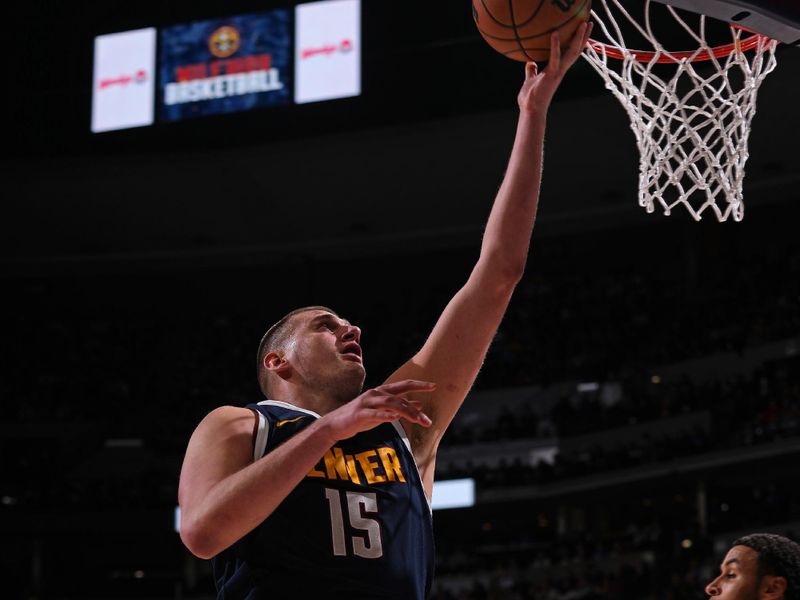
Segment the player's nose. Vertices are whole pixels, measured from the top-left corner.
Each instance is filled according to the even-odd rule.
[[[356,343],[360,343],[361,332],[360,328],[354,325],[347,325],[344,330],[344,332],[342,335],[342,339],[345,341],[355,341]]]
[[[721,592],[718,586],[718,582],[719,578],[717,578],[710,582],[705,588],[705,593],[712,597],[720,595]]]

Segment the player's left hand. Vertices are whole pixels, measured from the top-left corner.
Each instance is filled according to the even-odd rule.
[[[583,23],[577,28],[565,53],[561,54],[560,39],[558,31],[553,32],[551,36],[550,58],[545,68],[540,73],[535,62],[526,63],[526,78],[518,96],[518,103],[521,111],[528,112],[540,112],[547,109],[555,92],[567,71],[577,60],[588,41],[593,27],[593,23]]]

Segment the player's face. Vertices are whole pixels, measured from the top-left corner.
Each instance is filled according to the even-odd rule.
[[[733,546],[723,560],[720,569],[720,575],[706,586],[705,592],[717,600],[759,600],[759,590],[758,553],[747,546]]]
[[[361,332],[359,328],[329,312],[321,310],[312,310],[296,316],[294,341],[290,359],[294,369],[311,388],[331,395],[342,403],[348,401],[360,394],[365,378],[365,372],[360,341]]]

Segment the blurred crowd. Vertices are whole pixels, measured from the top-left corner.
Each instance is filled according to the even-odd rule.
[[[475,386],[478,391],[596,381],[597,387],[562,396],[546,411],[532,403],[499,408],[477,424],[455,422],[443,441],[442,450],[522,440],[549,440],[559,447],[551,460],[504,459],[491,466],[477,459],[440,465],[436,478],[474,477],[479,492],[549,484],[733,451],[740,452],[800,437],[800,364],[795,344],[800,330],[800,257],[765,246],[725,256],[730,268],[718,269],[700,248],[694,266],[646,271],[623,264],[603,269],[597,265],[609,255],[584,256],[566,240],[543,243],[508,312]],[[2,316],[5,376],[0,379],[0,452],[3,457],[0,515],[10,518],[42,512],[173,510],[180,463],[190,433],[206,412],[222,404],[244,405],[261,399],[255,381],[255,351],[262,331],[283,312],[244,286],[185,274],[141,287],[116,281],[116,298],[102,279],[18,281],[20,305]],[[569,533],[518,526],[507,540],[454,540],[459,527],[437,519],[438,582],[433,600],[628,598],[641,600],[697,597],[708,576],[714,536],[744,523],[758,523],[766,507],[776,524],[800,517],[791,495],[764,482],[749,489],[746,502],[732,502],[724,489],[709,489],[710,511],[702,527],[689,517],[684,528],[636,517],[601,535],[588,526]],[[382,298],[361,301],[348,317],[362,324],[369,385],[375,385],[418,348],[453,289],[448,283],[419,290],[418,298],[403,298],[402,310]],[[742,372],[712,375],[656,377],[663,368],[727,353],[735,357],[780,341],[787,350]],[[225,295],[236,293],[251,300],[235,312]],[[686,426],[643,427],[687,416]],[[652,259],[665,261],[671,250],[658,250]],[[637,435],[616,436],[621,429]]]
[[[693,384],[687,379],[675,384],[650,384],[651,391],[630,396],[624,391],[618,404],[606,406],[598,392],[576,394],[557,403],[550,414],[535,414],[530,405],[524,405],[515,412],[507,408],[480,429],[469,427],[456,428],[447,434],[445,441],[454,445],[536,437],[533,432],[542,431],[542,422],[548,422],[545,431],[563,441],[572,438],[570,449],[558,451],[552,462],[540,459],[535,465],[521,459],[501,461],[500,465],[465,464],[459,468],[440,468],[436,476],[443,479],[472,476],[482,488],[541,484],[608,471],[655,464],[716,451],[738,449],[800,436],[800,357],[791,357],[764,365],[749,377],[736,377],[730,380]],[[636,426],[680,415],[700,416],[687,425],[653,431],[647,428],[636,436],[616,439],[613,429],[628,428],[636,432]],[[608,437],[587,436],[589,441],[582,442],[582,435],[605,430],[612,430]]]
[[[781,484],[716,486],[709,496],[710,525],[698,523],[695,509],[696,491],[684,483],[637,490],[642,496],[622,498],[611,516],[590,499],[569,502],[538,515],[533,526],[523,527],[526,512],[513,504],[505,506],[472,527],[476,531],[443,541],[437,548],[437,579],[433,596],[434,600],[503,600],[584,598],[629,600],[706,599],[703,588],[717,574],[719,562],[741,523],[718,522],[718,517],[732,513],[731,504],[736,504],[736,513],[751,528],[768,528],[778,523],[796,523],[800,517],[800,504],[791,498],[794,481]],[[565,526],[554,513],[565,512],[564,505],[580,514],[579,525]],[[502,516],[502,520],[514,522],[516,530],[506,526],[502,532],[492,527]],[[460,516],[461,530],[469,532],[472,524],[468,515]],[[779,532],[796,540],[797,532],[783,525]]]

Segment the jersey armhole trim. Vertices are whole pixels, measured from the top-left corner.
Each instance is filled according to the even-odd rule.
[[[254,430],[254,441],[253,460],[254,462],[263,457],[267,445],[269,434],[269,428],[267,420],[261,412],[256,410],[251,409],[256,414],[257,418]]]
[[[390,421],[391,425],[395,428],[410,456],[418,475],[424,496],[428,505],[429,510],[432,515],[432,509],[431,498],[428,497],[424,490],[424,483],[422,480],[421,474],[414,455],[405,429],[396,421]]]
[[[286,402],[271,400],[265,400],[257,403],[259,405],[272,406],[276,406],[290,409],[308,414],[317,418],[321,418],[319,414],[313,411],[296,406]]]

